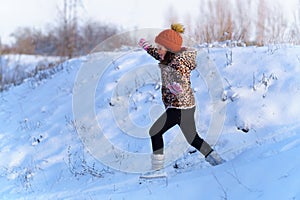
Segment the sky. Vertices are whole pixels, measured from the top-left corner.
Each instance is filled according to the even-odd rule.
[[[101,21],[114,23],[119,26],[132,28],[134,27],[151,28],[162,28],[165,21],[166,12],[171,5],[178,8],[183,7],[186,3],[180,0],[163,0],[165,1],[157,0],[109,0],[78,0],[81,1],[80,12],[80,19],[88,19],[92,18]],[[47,24],[55,22],[58,18],[58,9],[63,9],[63,0],[4,0],[0,0],[0,35],[3,42],[8,41],[10,37],[8,36],[19,27],[27,26],[39,28],[44,28]],[[182,10],[189,11],[195,11],[199,3],[197,0],[189,0],[189,6],[187,6]]]
[[[135,27],[144,28],[165,28],[166,19],[168,15],[168,11],[171,7],[178,14],[182,16],[188,14],[192,15],[198,11],[200,6],[199,0],[147,0],[79,0],[81,3],[79,15],[81,19],[93,19],[106,22],[111,22],[119,26],[131,29]],[[54,23],[59,18],[58,9],[63,9],[63,0],[0,0],[0,37],[2,42],[4,43],[11,40],[10,34],[15,31],[19,27],[30,27],[40,29],[46,28],[50,23]],[[282,4],[282,8],[287,11],[296,7],[296,2],[299,0],[287,0],[283,1],[279,0]]]

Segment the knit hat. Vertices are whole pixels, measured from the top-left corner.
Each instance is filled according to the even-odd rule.
[[[165,47],[172,52],[178,52],[181,50],[182,42],[182,38],[181,33],[184,33],[184,29],[183,25],[179,24],[172,24],[170,29],[165,30],[158,34],[155,39],[155,42]]]

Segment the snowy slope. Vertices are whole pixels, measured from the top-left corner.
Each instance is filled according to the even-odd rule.
[[[16,54],[18,55],[1,55],[0,58],[0,68],[2,76],[2,84],[6,85],[3,85],[3,89],[9,87],[9,85],[18,84],[22,83],[24,79],[31,77],[37,74],[39,70],[40,71],[43,70],[48,69],[56,65],[63,58],[59,57],[49,57],[33,55],[22,55]]]
[[[86,57],[65,62],[61,71],[47,79],[34,83],[28,81],[0,94],[0,199],[242,199],[300,199],[300,161],[297,157],[300,150],[299,102],[300,98],[300,46],[270,46],[269,47],[217,48],[209,49],[209,57],[216,65],[223,80],[225,90],[222,97],[227,104],[226,118],[222,133],[215,148],[229,161],[221,166],[210,167],[199,153],[187,153],[182,157],[168,165],[165,170],[169,175],[168,179],[147,182],[139,180],[139,174],[117,171],[104,165],[88,153],[76,131],[72,107],[73,89],[77,74],[83,63],[88,62]],[[157,63],[143,51],[129,51],[124,53],[108,69],[103,79],[99,84],[95,93],[95,109],[98,120],[105,129],[105,133],[117,147],[134,152],[151,153],[149,138],[137,139],[124,134],[115,124],[111,115],[111,98],[114,88],[121,76],[147,63],[153,64]],[[142,126],[151,126],[151,117],[157,117],[161,110],[149,117],[148,108],[154,104],[161,105],[158,85],[152,84],[139,88],[130,98],[129,113],[133,121]],[[198,108],[197,129],[204,138],[209,127],[212,108],[208,90],[203,77],[195,72],[192,76],[192,83],[196,95]],[[171,141],[172,135],[180,130],[176,127],[165,134],[166,142]]]

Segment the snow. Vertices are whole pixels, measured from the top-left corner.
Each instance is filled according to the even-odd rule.
[[[34,76],[40,70],[48,69],[57,64],[63,58],[59,57],[47,57],[35,55],[26,55],[19,54],[15,55],[1,55],[0,58],[0,69],[2,76],[2,84],[5,83],[5,86],[2,87],[5,88],[13,84],[20,84],[26,78]]]
[[[300,149],[299,103],[300,99],[300,46],[276,45],[264,47],[241,47],[209,48],[209,60],[214,62],[223,81],[224,92],[219,101],[226,103],[226,116],[222,131],[215,148],[229,162],[212,168],[198,152],[192,154],[192,147],[176,160],[171,160],[164,170],[169,174],[167,180],[143,181],[139,179],[140,173],[125,172],[111,168],[100,162],[80,138],[74,116],[73,98],[76,92],[75,88],[92,78],[98,82],[95,91],[94,111],[105,136],[115,147],[125,151],[144,154],[151,153],[150,140],[145,131],[163,110],[158,78],[154,76],[151,84],[143,84],[142,80],[133,79],[131,85],[128,78],[140,68],[146,66],[156,66],[157,62],[143,51],[124,51],[105,71],[100,81],[97,73],[78,82],[78,73],[89,60],[88,56],[67,61],[62,65],[63,69],[45,80],[37,80],[34,88],[30,80],[0,93],[0,199],[213,199],[300,199],[300,160],[297,159]],[[206,137],[210,126],[213,107],[209,89],[204,76],[196,71],[192,73],[192,83],[197,101],[197,128],[202,137]],[[116,116],[117,97],[125,98],[129,117],[123,118],[133,123],[127,127],[123,127],[121,116]],[[177,126],[165,134],[165,141],[168,146],[181,131]],[[32,57],[21,55],[23,64],[32,62]],[[126,157],[117,157],[114,162],[126,163]],[[148,165],[140,160],[131,166]],[[126,87],[115,89],[121,83],[129,83]],[[86,96],[82,96],[81,100],[83,108]],[[228,61],[228,52],[232,52],[232,57]],[[138,131],[132,130],[132,127],[139,127]],[[135,92],[129,93],[136,87]],[[199,52],[208,50],[203,48]],[[154,75],[157,69],[153,68]],[[101,151],[101,146],[96,147]]]

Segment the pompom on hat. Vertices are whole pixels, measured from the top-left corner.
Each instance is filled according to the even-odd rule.
[[[181,34],[184,33],[184,28],[182,24],[172,24],[170,29],[165,30],[161,32],[156,36],[155,41],[157,43],[165,47],[172,52],[176,53],[177,52],[181,51],[182,46],[182,42],[183,42]]]

